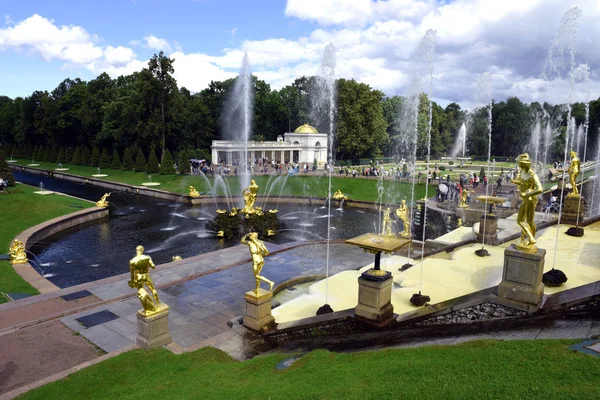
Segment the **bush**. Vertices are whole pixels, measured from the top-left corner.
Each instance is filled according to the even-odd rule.
[[[3,144],[2,150],[4,151],[6,157],[10,156],[12,154],[13,146],[10,144]]]
[[[211,160],[212,155],[210,150],[208,149],[197,149],[196,152],[196,158],[200,159],[204,159],[210,162]]]
[[[451,166],[454,165],[454,161],[451,160],[447,163]]]
[[[50,162],[56,162],[57,157],[58,159],[58,154],[59,150],[58,147],[54,146],[51,149],[50,158]]]
[[[139,148],[136,158],[134,169],[135,172],[144,172],[146,169],[146,160],[144,156],[143,151]]]
[[[32,145],[28,145],[27,144],[25,153],[25,158],[29,160],[32,159],[33,155],[33,153],[34,149]]]
[[[64,147],[61,146],[58,152],[56,160],[56,163],[65,163],[66,157],[66,155]]]
[[[168,149],[164,152],[163,161],[160,167],[160,174],[166,175],[169,174],[174,174],[176,173],[172,156]]]
[[[120,170],[121,168],[121,163],[119,154],[116,148],[113,151],[112,162],[110,168],[116,170]]]
[[[73,158],[74,152],[74,151],[73,147],[67,147],[66,152],[66,163],[70,163]]]
[[[440,172],[441,171],[445,171],[446,169],[446,167],[442,165],[440,166],[439,167]]]
[[[82,154],[82,165],[89,166],[91,162],[91,155],[90,150],[87,146],[85,147],[84,148]]]
[[[32,158],[33,161],[38,160],[40,159],[38,158],[39,152],[39,146],[35,146],[33,151]]]
[[[94,147],[92,151],[91,156],[90,165],[94,167],[99,167],[100,163],[101,154],[99,149],[96,147]]]
[[[0,177],[5,180],[8,181],[8,185],[11,186],[15,186],[15,181],[12,172],[7,163],[4,155],[3,151],[0,150]]]
[[[111,163],[111,159],[106,148],[104,148],[101,155],[99,163],[99,167],[102,169],[106,169],[110,168]]]
[[[480,174],[479,175],[481,182],[482,183],[483,183],[483,179],[485,176],[485,170],[483,166],[482,166],[480,170]]]
[[[182,174],[189,174],[191,170],[190,158],[190,154],[188,150],[184,150],[180,152],[179,157],[179,172]]]
[[[129,171],[135,170],[134,169],[133,152],[130,147],[126,148],[124,153],[122,166],[122,170]]]
[[[150,174],[159,172],[159,165],[155,150],[152,148],[149,155],[148,161],[146,167],[146,173]]]
[[[71,163],[74,165],[81,165],[82,163],[82,153],[80,147],[76,147],[74,151],[74,152]]]
[[[44,152],[43,159],[44,162],[51,162],[51,149],[49,145],[47,145]],[[54,161],[53,159],[52,161]]]

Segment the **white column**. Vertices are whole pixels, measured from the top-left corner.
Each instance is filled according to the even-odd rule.
[[[284,162],[285,160],[285,151],[283,150],[282,149],[281,154],[280,162]]]
[[[212,164],[218,164],[218,152],[216,147],[214,146],[212,146],[211,150],[211,160]]]

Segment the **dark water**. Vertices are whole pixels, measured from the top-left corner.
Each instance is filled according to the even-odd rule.
[[[190,206],[123,192],[113,192],[109,199],[111,205],[110,216],[107,220],[94,222],[47,239],[35,246],[32,250],[36,257],[32,263],[37,270],[56,285],[62,288],[128,272],[128,262],[135,254],[135,246],[142,244],[157,264],[169,262],[175,254],[186,258],[236,245],[239,241],[216,238],[215,232],[207,230],[206,224],[215,214],[214,206]],[[291,241],[323,239],[327,237],[327,210],[324,206],[282,205],[278,207],[280,221],[286,225],[278,235],[268,240],[277,244]],[[356,209],[348,207],[336,208],[333,202],[331,212],[330,239],[343,239],[374,231],[379,219],[375,210]],[[45,176],[14,171],[15,180],[38,187],[41,181],[45,189],[96,201],[105,193],[105,189]]]

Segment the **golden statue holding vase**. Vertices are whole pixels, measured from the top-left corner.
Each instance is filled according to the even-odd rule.
[[[520,243],[516,245],[516,249],[527,252],[536,253],[537,249],[535,236],[536,232],[536,228],[534,220],[535,211],[538,201],[538,196],[543,192],[543,188],[537,174],[531,167],[531,162],[529,154],[525,153],[517,156],[518,174],[516,178],[510,181],[518,186],[518,192],[522,200],[517,217],[517,222],[522,231],[521,239]]]

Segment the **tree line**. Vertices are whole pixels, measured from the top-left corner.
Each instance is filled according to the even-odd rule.
[[[0,147],[6,155],[41,161],[90,165],[105,168],[110,166],[154,172],[159,165],[191,157],[210,158],[211,141],[215,139],[233,139],[235,135],[225,122],[224,109],[230,105],[235,78],[222,81],[212,81],[206,89],[194,94],[178,85],[173,76],[175,62],[161,52],[150,59],[147,67],[133,74],[112,79],[105,73],[87,82],[80,79],[66,79],[51,91],[34,91],[30,96],[13,98],[0,95]],[[405,98],[398,96],[390,96],[352,79],[338,79],[336,83],[335,132],[334,150],[336,159],[371,158],[394,155],[398,139],[406,133],[400,117]],[[252,130],[254,140],[271,141],[305,123],[313,125],[321,132],[329,131],[327,119],[315,117],[313,104],[317,88],[316,77],[302,77],[279,90],[274,90],[264,81],[253,77],[254,99]],[[422,94],[419,100],[417,129],[418,133],[417,156],[426,155],[430,108],[431,112],[431,153],[435,156],[448,155],[462,123],[469,122],[468,145],[470,155],[486,156],[488,143],[487,109],[483,108],[468,113],[455,102],[443,108]],[[553,115],[557,137],[551,151],[551,156],[559,156],[563,150],[566,127],[566,110],[565,106],[534,103],[526,104],[514,96],[505,101],[492,103],[492,154],[498,156],[515,156],[527,148],[536,114]],[[590,149],[595,142],[600,126],[600,99],[590,102]],[[571,112],[579,125],[586,120],[585,105],[577,102]]]

